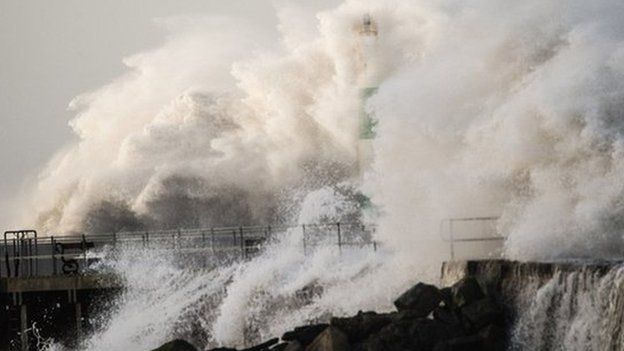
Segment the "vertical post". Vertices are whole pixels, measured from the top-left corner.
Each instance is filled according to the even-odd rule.
[[[177,247],[180,248],[182,247],[181,236],[181,229],[179,228],[177,232],[178,236],[178,243]]]
[[[52,254],[52,263],[53,275],[56,275],[57,273],[57,265],[56,252],[55,241],[54,236],[51,236],[50,238]]]
[[[339,222],[335,225],[337,225],[337,232],[338,244],[339,252],[341,255],[342,251],[342,246],[341,233],[341,229],[340,222]]]
[[[20,292],[20,333],[21,351],[29,351],[28,333],[27,331],[28,327],[27,305],[23,303]]]
[[[13,254],[14,272],[14,276],[16,277],[20,276],[19,275],[20,257],[18,257],[19,253],[18,247],[19,243],[16,239],[13,239]]]
[[[9,257],[9,253],[8,246],[6,240],[5,241],[4,249],[5,251],[5,262],[7,273],[7,277],[10,278],[11,276],[11,270]]]
[[[450,249],[451,261],[455,261],[454,242],[453,223],[453,219],[450,219],[449,222],[449,231],[450,245]]]
[[[74,295],[75,316],[76,324],[76,328],[77,340],[80,340],[82,336],[82,312],[81,303],[77,301],[77,297],[75,296]]]
[[[239,228],[240,241],[241,255],[244,260],[246,258],[245,245],[243,232],[243,228],[241,225]]]
[[[34,233],[35,237],[34,239],[35,255],[35,275],[38,275],[39,260],[38,249],[38,241],[37,232]]]
[[[304,257],[307,253],[306,240],[306,229],[305,224],[302,224],[302,235],[303,249]]]
[[[149,233],[147,230],[145,233],[146,242],[146,246],[148,249],[150,245],[149,244]]]
[[[33,242],[32,238],[27,238],[27,244],[28,242],[27,249],[27,254],[29,258],[28,261],[28,276],[32,277],[34,273],[34,266],[33,253],[34,251],[32,246]]]
[[[82,245],[81,243],[83,254],[83,263],[84,263],[83,267],[86,269],[88,263],[87,258],[87,244],[86,237],[83,233],[82,238]]]
[[[211,249],[214,257],[215,249],[215,232],[213,226],[211,229]]]

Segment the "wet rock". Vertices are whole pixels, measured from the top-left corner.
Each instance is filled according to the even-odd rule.
[[[314,340],[305,350],[308,351],[351,351],[352,349],[349,343],[346,335],[338,329],[334,327],[328,327],[320,334]]]
[[[379,330],[393,321],[393,314],[378,314],[375,312],[364,312],[360,311],[356,316],[345,318],[332,318],[330,324],[339,329],[346,334],[350,343],[356,343],[362,341],[371,334],[378,332]]]
[[[285,348],[284,351],[304,351],[304,347],[298,342],[296,341],[292,341],[294,342],[289,342]]]
[[[304,347],[311,343],[315,338],[327,328],[330,326],[327,324],[315,324],[317,325],[312,325],[300,327],[295,328],[293,331],[286,332],[282,337],[282,341],[296,341],[300,343]]]
[[[461,337],[439,342],[434,348],[433,351],[478,351],[482,350],[482,338],[478,335],[472,335],[470,336]]]
[[[153,351],[197,351],[197,349],[192,345],[184,340],[176,339],[165,344],[156,349],[152,350]]]
[[[279,343],[270,348],[271,351],[285,351],[289,345],[291,343],[287,343],[286,342],[282,343]],[[292,351],[294,351],[293,349]]]
[[[507,334],[505,328],[497,325],[490,325],[480,330],[479,335],[482,340],[482,351],[505,351],[507,348]]]
[[[433,312],[433,319],[441,322],[448,325],[461,327],[461,322],[459,317],[456,311],[444,306],[436,308]]]
[[[486,296],[485,295],[482,289],[477,280],[473,277],[465,277],[456,283],[451,287],[452,301],[455,306],[460,307],[467,305],[482,299]]]
[[[503,325],[504,323],[504,316],[503,309],[495,302],[489,298],[483,298],[483,299],[476,301],[461,308],[461,314],[463,318],[467,323],[466,327],[474,330],[478,330],[490,324]]]
[[[269,350],[270,347],[278,343],[280,339],[276,338],[274,338],[265,342],[252,347],[242,350],[243,351],[260,351]]]
[[[451,287],[446,287],[441,289],[440,288],[440,292],[442,299],[443,302],[446,307],[453,308],[454,306],[453,299],[453,295]]]
[[[394,304],[398,311],[410,310],[415,312],[420,317],[426,317],[438,306],[442,300],[442,295],[437,287],[427,284],[419,283],[414,286],[405,292],[394,301]]]

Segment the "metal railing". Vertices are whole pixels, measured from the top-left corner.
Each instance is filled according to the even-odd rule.
[[[247,226],[158,230],[126,231],[103,234],[58,235],[39,236],[35,230],[5,231],[3,246],[4,267],[0,267],[0,277],[28,277],[42,275],[77,274],[99,258],[95,253],[100,249],[107,247],[114,249],[122,247],[169,251],[191,255],[195,253],[202,255],[209,254],[218,259],[226,260],[237,259],[246,259],[258,253],[264,245],[274,239],[279,234],[300,229],[302,236],[302,247],[305,255],[315,245],[335,244],[341,253],[346,246],[369,246],[376,251],[378,245],[373,239],[375,225],[364,225],[360,223],[316,223],[318,224],[263,226]]]
[[[506,239],[496,231],[496,225],[499,217],[495,216],[485,216],[483,217],[469,217],[451,218],[443,219],[440,223],[440,235],[442,240],[449,243],[450,258],[453,262],[456,258],[457,244],[468,243],[502,242]],[[467,223],[473,224],[472,228],[466,228]],[[485,226],[491,226],[490,231],[486,230]],[[474,224],[477,224],[476,228]]]

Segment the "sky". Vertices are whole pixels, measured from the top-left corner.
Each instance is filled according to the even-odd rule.
[[[25,184],[34,179],[45,164],[58,150],[75,138],[68,124],[74,112],[68,110],[68,103],[77,95],[94,89],[107,83],[124,72],[123,58],[157,46],[163,41],[165,32],[155,23],[155,19],[181,15],[223,15],[237,17],[274,30],[277,23],[274,0],[185,0],[181,1],[161,0],[134,1],[120,0],[95,1],[78,0],[0,0],[0,223],[6,223],[7,210],[23,192]],[[325,5],[332,1],[324,0]]]

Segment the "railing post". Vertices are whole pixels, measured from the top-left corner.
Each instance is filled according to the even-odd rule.
[[[302,224],[302,235],[303,249],[304,257],[307,253],[306,240],[306,228],[305,224]]]
[[[178,249],[182,248],[182,244],[181,237],[182,233],[180,227],[177,232],[178,236],[178,246],[177,244]]]
[[[54,236],[51,236],[50,239],[51,242],[52,256],[53,275],[57,275],[57,263],[56,254],[55,241]]]
[[[86,268],[88,263],[87,256],[87,244],[86,237],[83,233],[82,238],[82,244],[83,258],[84,266],[82,267]]]
[[[341,255],[342,251],[342,247],[341,232],[341,226],[339,221],[337,224],[336,222],[337,228],[337,232],[338,244],[339,252]]]
[[[214,257],[215,251],[215,236],[214,227],[211,227],[211,249]]]
[[[243,231],[243,227],[241,226],[239,227],[240,241],[241,255],[243,259],[246,259],[245,245]]]
[[[453,223],[453,219],[450,219],[449,222],[449,233],[450,245],[450,249],[451,261],[455,261],[454,242]]]
[[[13,254],[14,272],[14,276],[17,277],[19,276],[20,261],[20,257],[18,257],[19,253],[19,246],[18,248],[19,242],[15,239],[13,239]]]
[[[35,258],[36,256],[35,263],[35,275],[38,275],[39,260],[38,257],[38,235],[36,231],[34,232],[35,238],[34,237],[35,249]]]

